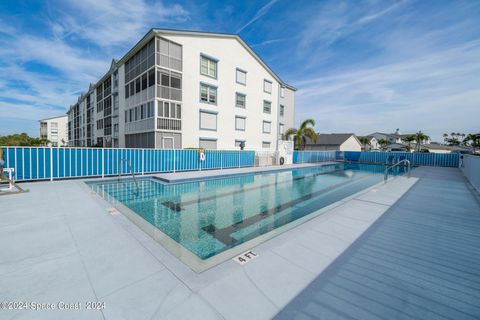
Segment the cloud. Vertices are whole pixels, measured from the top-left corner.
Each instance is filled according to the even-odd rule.
[[[2,70],[0,74],[0,118],[5,119],[18,119],[23,126],[28,120],[35,120],[64,113],[71,104],[75,103],[80,92],[88,90],[89,83],[97,81],[108,69],[112,58],[121,56],[152,27],[159,23],[166,24],[183,22],[189,20],[189,12],[177,4],[139,0],[89,0],[75,1],[71,0],[59,1],[55,0],[44,4],[48,7],[40,13],[41,20],[27,19],[18,24],[19,19],[1,18],[0,23],[0,66]],[[29,133],[38,135],[36,121],[28,126]]]
[[[399,61],[374,67],[371,66],[319,76],[296,82],[299,89],[297,100],[298,111],[297,116],[298,121],[308,117],[316,117],[319,131],[348,131],[354,128],[360,135],[382,130],[389,132],[399,127],[404,131],[416,131],[421,130],[428,133],[438,140],[444,131],[458,131],[458,125],[471,131],[478,130],[480,91],[480,58],[480,40],[474,40],[467,43],[439,52],[433,52],[420,58],[416,57],[409,60]]]
[[[245,24],[236,31],[237,35],[239,33],[256,21],[267,13],[276,2],[278,2],[278,0],[270,0],[270,1],[258,10],[252,19],[251,19]]]
[[[61,3],[71,6],[68,14],[62,11],[57,12],[61,26],[55,28],[63,31],[59,36],[63,38],[75,36],[81,39],[88,40],[101,47],[120,45],[137,40],[152,27],[159,23],[174,23],[183,22],[189,19],[189,12],[178,4],[166,5],[161,2],[156,2],[152,3],[142,0],[106,0],[102,1],[94,0],[77,1],[69,0]]]
[[[273,39],[267,40],[254,44],[253,44],[249,46],[253,48],[255,47],[259,47],[276,43],[286,41],[289,39],[287,38],[280,38],[278,39]]]

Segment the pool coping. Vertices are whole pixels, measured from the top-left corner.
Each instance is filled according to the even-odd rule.
[[[88,180],[81,184],[87,192],[93,192],[100,199],[110,204],[132,222],[139,228],[194,272],[201,273],[225,262],[239,255],[252,249],[257,246],[313,219],[364,194],[377,187],[387,183],[382,181],[313,212],[259,236],[219,253],[212,257],[203,260],[186,248],[171,238],[132,210],[121,203],[113,197],[108,197],[113,200],[108,200],[96,192],[89,185],[94,181]],[[307,166],[291,167],[280,170],[273,169],[261,172],[271,172],[291,170],[297,168],[315,167],[334,164],[334,162],[324,162]],[[214,178],[223,178],[226,176],[235,176],[235,174],[222,175],[213,175]],[[391,181],[402,176],[390,176],[387,181]],[[255,172],[240,174],[242,175],[255,173],[256,174],[262,174]],[[191,181],[199,180],[203,180],[203,178],[198,178]],[[100,181],[111,180],[109,179],[103,179]]]

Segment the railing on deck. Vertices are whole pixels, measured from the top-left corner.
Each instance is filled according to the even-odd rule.
[[[462,155],[463,159],[461,159],[460,166],[462,171],[465,176],[477,191],[480,192],[480,156],[470,155]]]
[[[412,166],[429,166],[452,167],[458,167],[459,163],[459,154],[452,153],[448,154],[422,153],[396,152],[364,152],[342,151],[295,151],[293,155],[293,163],[303,163],[329,161],[341,161],[367,163],[373,163],[386,164],[389,159],[393,157],[398,160],[403,159],[409,160]]]
[[[337,151],[295,151],[293,154],[293,163],[305,163],[318,162],[331,161],[340,160],[338,157]]]
[[[169,150],[147,149],[101,148],[73,148],[39,147],[2,147],[4,151],[5,168],[13,168],[15,181],[36,180],[53,180],[69,178],[100,177],[131,174],[125,165],[121,170],[119,164],[120,159],[126,159],[131,163],[132,171],[136,174],[218,169],[254,166],[255,151],[223,150],[205,150],[205,160],[201,162],[198,150]]]

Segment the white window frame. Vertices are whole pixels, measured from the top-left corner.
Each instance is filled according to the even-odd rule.
[[[239,108],[246,109],[246,94],[241,93],[237,92],[236,91],[235,98],[235,106]],[[242,106],[237,103],[238,101],[238,97],[240,96],[244,97],[244,105]]]
[[[271,114],[272,110],[272,102],[267,100],[264,100],[263,103],[263,113],[267,114]],[[269,106],[269,108],[268,113],[265,109],[265,105],[268,104]]]
[[[236,68],[236,83],[243,85],[245,85],[246,87],[247,81],[247,71],[243,70],[239,68]],[[244,74],[245,81],[243,82],[239,80],[239,73]]]
[[[271,121],[269,121],[263,120],[262,127],[262,133],[269,134],[271,134],[271,126]],[[270,128],[269,126],[270,130],[269,131],[265,131],[265,124],[267,124],[267,122],[270,126]]]
[[[264,78],[264,82],[263,87],[265,88],[263,88],[265,93],[271,94],[272,93],[273,83],[272,81],[265,79]],[[270,91],[266,90],[268,89],[267,82],[269,85]]]
[[[199,128],[200,130],[213,131],[217,131],[218,127],[218,113],[213,111],[200,109],[199,114]],[[215,115],[215,129],[202,127],[202,113],[206,113],[208,114]]]
[[[218,78],[218,59],[216,59],[207,55],[203,54],[201,54],[200,57],[200,74],[211,78],[216,79]],[[202,71],[202,61],[205,59],[207,62],[206,69],[207,67],[206,73]],[[215,73],[213,76],[210,72],[212,68],[210,67],[214,64],[215,66]]]
[[[235,116],[235,130],[238,131],[246,131],[246,117],[242,116]],[[243,129],[237,127],[237,119],[241,119],[244,120],[243,124]]]
[[[205,103],[213,105],[217,105],[218,99],[218,88],[215,86],[205,83],[201,82],[200,84],[199,95],[199,100],[201,103]],[[206,88],[207,97],[207,101],[202,100],[202,87]],[[215,97],[215,101],[212,102],[210,98],[214,96]]]

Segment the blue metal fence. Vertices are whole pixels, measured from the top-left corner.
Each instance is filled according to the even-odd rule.
[[[116,175],[129,173],[129,167],[125,165],[120,166],[120,159],[126,159],[130,162],[133,172],[137,174],[201,170],[246,167],[254,165],[255,151],[241,151],[205,150],[205,161],[200,160],[198,150],[170,150],[136,149],[98,148],[61,148],[39,147],[2,147],[4,151],[5,168],[14,168],[14,173],[16,181],[29,180],[51,180],[69,178],[92,177],[100,177]]]
[[[453,167],[459,167],[459,154],[452,153],[448,154],[422,153],[398,152],[354,152],[347,151],[343,152],[339,151],[295,151],[293,157],[293,162],[296,163],[313,162],[328,161],[341,160],[365,163],[381,163],[383,164],[393,157],[396,159],[406,159],[410,161],[412,166],[430,166]]]
[[[337,158],[336,151],[299,151],[301,152],[295,151],[293,154],[293,163],[309,163],[314,162],[335,161]]]

